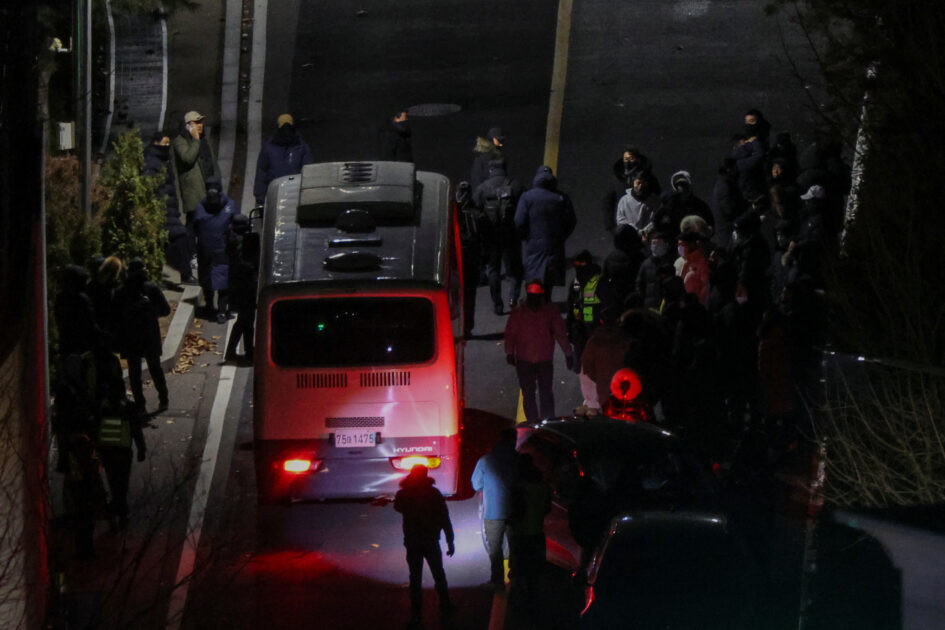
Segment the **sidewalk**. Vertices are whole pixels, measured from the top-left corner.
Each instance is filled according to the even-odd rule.
[[[59,596],[51,604],[50,627],[124,627],[133,621],[136,628],[165,628],[166,621],[153,615],[169,597],[178,560],[172,551],[186,541],[186,511],[201,462],[203,446],[229,325],[195,319],[200,290],[197,285],[177,285],[178,274],[165,267],[162,287],[173,311],[160,321],[163,340],[162,363],[170,391],[170,409],[151,416],[144,430],[148,456],[144,462],[133,461],[128,499],[131,511],[127,530],[112,533],[105,519],[97,521],[95,532],[96,559],[79,563],[74,556],[71,530],[64,516],[63,474],[50,474],[50,558]],[[153,50],[147,46],[116,46],[116,54],[129,56],[116,62],[127,85],[153,86],[167,80],[165,132],[174,137],[185,112],[195,109],[206,115],[214,144],[219,135],[224,31],[226,27],[226,0],[202,0],[194,11],[182,9],[167,20],[167,63],[153,64]],[[152,130],[139,122],[153,114],[147,112],[130,115],[130,106],[124,112],[126,122],[137,122],[146,143]],[[143,372],[147,409],[156,409],[157,395],[146,368]],[[57,452],[54,443],[49,453],[53,471]],[[241,15],[237,14],[229,20],[238,29]],[[183,352],[186,356],[179,370],[175,370]],[[227,156],[219,156],[232,161],[232,143]],[[152,97],[150,107],[158,105]]]

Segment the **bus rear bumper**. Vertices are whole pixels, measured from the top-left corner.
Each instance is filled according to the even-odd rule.
[[[263,504],[286,503],[293,501],[340,499],[371,499],[381,497],[393,497],[408,471],[395,468],[391,459],[409,456],[435,456],[440,462],[438,467],[430,468],[429,472],[439,490],[447,497],[458,491],[459,443],[457,438],[434,438],[411,438],[388,439],[376,447],[355,449],[334,447],[325,440],[302,441],[270,440],[256,440],[255,445],[256,473],[259,502]],[[286,472],[284,462],[290,459],[312,462],[311,467],[301,472]]]

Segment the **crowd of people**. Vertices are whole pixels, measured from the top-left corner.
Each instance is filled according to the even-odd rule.
[[[113,529],[123,529],[128,522],[128,493],[133,447],[139,461],[144,461],[147,450],[142,429],[149,417],[167,411],[171,398],[161,361],[163,345],[160,321],[172,311],[161,287],[149,278],[144,260],[96,256],[86,266],[70,265],[62,271],[53,312],[58,336],[53,424],[58,450],[57,471],[64,475],[65,502],[69,511],[77,556],[84,559],[94,555],[92,535],[96,518],[107,516]],[[164,133],[155,133],[144,150],[143,173],[161,178],[156,191],[165,204],[166,256],[169,266],[179,272],[181,283],[199,282],[203,293],[205,317],[225,324],[235,310],[237,318],[224,353],[227,362],[251,363],[253,356],[253,333],[259,252],[258,239],[250,236],[249,219],[225,193],[216,160],[203,128],[204,116],[193,110],[185,114],[179,135],[172,139]],[[312,160],[311,153],[295,131],[291,115],[279,116],[277,132],[264,145],[259,157],[255,190],[257,201],[262,202],[270,180],[300,169]],[[155,411],[147,412],[141,363],[145,364],[159,399]],[[120,358],[126,362],[131,399],[127,394]],[[105,472],[107,491],[102,481],[100,470]],[[241,340],[245,353],[237,354]]]
[[[699,440],[709,449],[749,428],[765,433],[777,448],[792,448],[804,397],[816,394],[818,360],[816,350],[824,334],[822,263],[837,252],[850,173],[835,142],[817,142],[799,152],[787,131],[771,137],[771,126],[759,110],[746,111],[742,130],[732,136],[730,153],[723,156],[708,202],[695,193],[691,173],[683,169],[672,172],[663,191],[652,160],[636,146],[627,146],[612,164],[610,182],[601,195],[602,227],[613,235],[610,252],[581,251],[572,258],[564,318],[551,306],[553,289],[566,285],[565,245],[578,250],[569,239],[576,225],[574,209],[548,166],[540,166],[529,190],[508,173],[502,129],[494,128],[477,140],[469,181],[456,185],[467,297],[466,336],[473,338],[476,287],[487,283],[495,314],[510,313],[505,332],[505,355],[519,377],[527,420],[554,415],[552,359],[556,342],[582,384],[581,412],[599,413],[609,397],[610,380],[619,368],[629,368],[638,374],[651,418]]]
[[[503,131],[496,126],[476,141],[469,179],[456,185],[465,289],[465,337],[474,339],[476,288],[487,284],[494,314],[508,317],[504,335],[506,360],[516,371],[528,421],[556,415],[553,387],[553,360],[556,344],[580,382],[583,399],[576,411],[587,416],[606,412],[613,374],[627,367],[638,375],[648,419],[661,423],[718,455],[745,433],[761,434],[776,459],[795,445],[805,397],[817,395],[818,346],[824,334],[822,262],[837,251],[850,175],[836,144],[818,141],[800,153],[786,131],[771,137],[771,125],[758,110],[749,110],[728,154],[723,156],[708,202],[696,195],[690,171],[678,169],[661,185],[654,162],[637,147],[628,145],[610,166],[609,184],[601,193],[602,228],[612,234],[612,250],[594,253],[585,248],[569,260],[565,252],[577,223],[574,207],[549,166],[539,166],[528,188],[510,174]],[[142,462],[147,452],[142,426],[148,421],[140,365],[146,363],[158,395],[157,414],[169,408],[169,393],[161,365],[160,319],[171,310],[160,288],[148,278],[143,261],[106,257],[66,269],[54,304],[60,353],[54,424],[78,556],[92,557],[95,515],[106,512],[117,529],[127,525],[127,495],[133,451]],[[201,114],[188,111],[177,137],[156,133],[145,150],[145,172],[164,177],[158,192],[166,199],[167,259],[183,281],[200,283],[207,317],[221,323],[238,314],[224,357],[227,361],[251,360],[259,243],[249,235],[249,219],[226,194]],[[512,548],[511,569],[521,615],[528,619],[544,557],[542,520],[550,502],[547,489],[527,455],[515,453],[514,430],[477,464],[471,485],[483,494],[484,539],[490,560],[490,586],[504,589],[503,540]],[[443,532],[452,556],[453,534],[447,507],[424,469],[417,468],[403,482],[394,507],[402,513],[410,577],[412,623],[419,624],[422,565],[426,560],[434,576],[444,619],[452,613],[438,540]],[[295,129],[291,115],[283,114],[258,155],[254,199],[264,205],[269,183],[312,162],[312,152]],[[387,119],[378,134],[379,158],[413,160],[406,111]],[[131,399],[127,396],[118,355],[127,361]],[[553,297],[556,287],[565,287],[563,316]],[[102,484],[99,467],[107,473],[108,493]],[[246,354],[236,355],[241,338]]]

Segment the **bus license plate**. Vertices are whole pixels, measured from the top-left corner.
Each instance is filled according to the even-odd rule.
[[[372,447],[376,446],[376,431],[358,429],[352,430],[335,430],[335,447],[345,448],[368,447]]]

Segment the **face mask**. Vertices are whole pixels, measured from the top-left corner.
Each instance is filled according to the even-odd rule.
[[[579,266],[575,268],[575,274],[578,281],[582,285],[587,283],[590,279],[592,275],[592,271],[585,266]]]
[[[222,203],[222,194],[220,191],[212,190],[208,190],[206,195],[206,199],[207,205],[214,208],[219,207]]]
[[[735,298],[736,302],[740,305],[744,305],[747,301],[747,296],[739,295],[738,294]]]
[[[683,245],[679,245],[677,248],[677,252],[679,257],[685,257],[686,251],[685,247]]]
[[[786,236],[780,235],[777,236],[777,242],[780,248],[786,248],[791,240]]]
[[[653,256],[659,258],[665,256],[669,248],[668,244],[660,242],[661,243],[651,243],[650,251]]]

